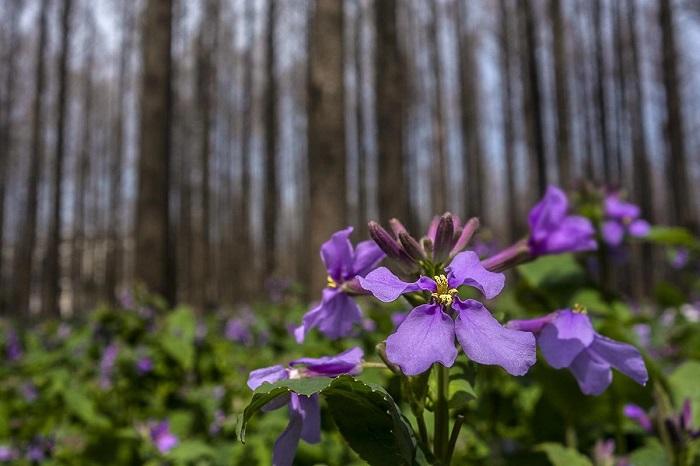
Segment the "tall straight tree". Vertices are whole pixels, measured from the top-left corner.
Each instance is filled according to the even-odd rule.
[[[596,76],[595,87],[595,95],[598,112],[597,118],[602,160],[604,182],[609,185],[615,183],[616,179],[613,170],[613,158],[610,149],[608,130],[608,119],[606,91],[605,83],[606,77],[604,34],[604,30],[603,1],[591,1],[593,9],[593,20],[595,43]]]
[[[7,9],[5,16],[7,34],[4,38],[4,55],[5,73],[2,92],[4,99],[0,108],[0,252],[4,250],[5,242],[4,231],[7,173],[13,146],[13,112],[15,100],[15,85],[17,78],[18,18],[21,12],[21,2],[17,0],[11,0],[6,4]],[[0,254],[0,311],[4,311],[7,298],[7,291],[3,274],[4,268],[3,254]]]
[[[674,29],[674,10],[671,0],[658,0],[658,19],[662,35],[661,50],[663,77],[663,87],[665,92],[666,106],[665,136],[668,154],[667,178],[671,196],[671,223],[687,226],[694,226],[694,200],[689,189],[687,156],[685,144],[683,108],[682,104],[681,85],[678,75],[679,71],[678,52]]]
[[[326,271],[318,257],[318,248],[335,231],[345,226],[346,216],[345,135],[344,119],[343,40],[343,2],[316,0],[310,26],[309,39],[308,112],[308,144],[310,211],[309,222],[310,226],[309,257],[310,276],[309,291],[318,291],[325,282]]]
[[[546,157],[544,143],[544,127],[540,86],[540,75],[537,57],[537,45],[535,14],[531,0],[523,0],[516,3],[520,7],[521,31],[524,37],[524,51],[521,55],[524,100],[523,105],[523,115],[531,169],[531,175],[535,177],[539,196],[543,195],[547,185]]]
[[[559,184],[565,188],[569,188],[571,171],[571,155],[569,109],[569,93],[567,67],[567,34],[565,30],[564,17],[562,10],[562,0],[549,0],[549,13],[552,30],[552,51],[554,63],[554,81],[556,101],[556,148],[559,179]]]
[[[43,306],[44,312],[60,315],[60,279],[61,271],[60,250],[63,203],[62,189],[63,181],[65,144],[67,113],[68,73],[68,61],[70,44],[72,0],[63,0],[61,24],[61,46],[58,75],[57,117],[55,154],[51,220],[49,230],[49,240],[46,259],[46,287]]]
[[[169,178],[171,107],[171,68],[172,0],[147,0],[143,25],[143,73],[141,93],[141,108],[136,225],[136,245],[135,278],[151,291],[161,295],[171,303],[174,296],[174,268],[172,262],[174,258],[170,251],[171,236],[169,226]]]
[[[461,125],[464,148],[464,156],[467,173],[466,183],[467,191],[467,215],[476,215],[482,211],[484,186],[484,173],[480,118],[481,113],[480,104],[479,75],[475,36],[467,28],[469,2],[457,1],[455,19],[456,18],[459,49],[459,67],[461,115]]]
[[[44,111],[43,106],[46,81],[45,64],[44,56],[47,42],[48,0],[41,0],[38,16],[38,30],[39,38],[36,51],[34,92],[32,110],[31,147],[26,184],[26,193],[24,209],[24,220],[21,224],[18,237],[19,245],[16,252],[14,270],[14,288],[13,311],[22,314],[28,313],[32,288],[33,257],[36,243],[38,208],[38,189],[41,160],[44,149],[43,139]]]
[[[277,118],[277,84],[276,77],[275,42],[277,26],[277,10],[276,6],[277,0],[268,0],[266,40],[266,58],[265,62],[267,79],[265,97],[265,133],[266,137],[265,152],[265,180],[264,229],[265,239],[264,250],[265,264],[264,268],[267,273],[274,274],[277,268],[276,257],[276,251],[278,207],[277,150],[277,135],[278,131]]]
[[[429,45],[430,63],[433,70],[433,79],[434,83],[432,124],[433,144],[435,153],[434,158],[435,162],[431,169],[432,209],[434,213],[443,213],[447,208],[447,185],[446,181],[447,159],[445,148],[445,134],[442,99],[443,94],[442,85],[442,66],[440,57],[439,30],[439,7],[438,2],[430,2],[431,8],[431,18],[429,24]]]
[[[374,1],[375,11],[374,18],[376,31],[375,62],[376,107],[379,167],[379,217],[384,220],[394,217],[408,221],[408,194],[404,172],[403,134],[405,96],[404,78],[405,70],[404,62],[399,43],[399,34],[397,22],[398,1],[394,0]]]

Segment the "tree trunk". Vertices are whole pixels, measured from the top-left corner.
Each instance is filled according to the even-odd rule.
[[[49,4],[48,0],[42,0],[40,7],[38,21],[38,31],[39,37],[36,54],[34,91],[32,109],[31,150],[26,184],[25,215],[18,238],[19,244],[15,259],[14,272],[15,283],[14,288],[13,311],[21,315],[28,315],[32,288],[33,268],[33,258],[36,242],[36,235],[38,211],[38,189],[41,160],[44,151],[43,136],[42,132],[44,123],[43,100],[46,81],[44,56],[47,42],[47,20]]]
[[[439,14],[437,2],[431,2],[432,17],[429,24],[429,50],[433,72],[434,87],[433,126],[433,146],[435,151],[434,162],[431,168],[432,199],[433,203],[432,208],[434,215],[439,215],[445,212],[447,208],[447,186],[446,179],[447,163],[445,149],[445,134],[443,117],[442,92],[442,67],[440,58],[438,30]]]
[[[559,184],[565,188],[570,187],[571,171],[571,155],[569,111],[569,95],[567,65],[567,34],[564,27],[564,18],[562,12],[562,0],[550,0],[549,5],[552,28],[552,38],[556,103],[556,117],[557,157],[559,177]]]
[[[313,17],[310,24],[309,47],[308,102],[308,140],[310,208],[309,222],[310,230],[308,265],[311,271],[309,289],[314,297],[325,282],[326,271],[319,257],[319,247],[337,230],[345,226],[346,216],[345,137],[344,114],[343,43],[343,2],[317,0]]]
[[[375,66],[376,105],[379,170],[379,218],[384,221],[394,217],[408,221],[408,193],[404,175],[403,132],[405,96],[404,80],[405,70],[404,61],[400,48],[397,21],[398,2],[394,0],[374,1],[375,11],[374,19],[376,31]]]
[[[682,104],[681,85],[678,75],[679,66],[678,59],[678,52],[674,30],[674,11],[670,0],[659,0],[658,7],[658,17],[662,38],[662,48],[661,52],[663,76],[663,85],[666,97],[666,109],[665,136],[668,153],[668,161],[667,174],[671,205],[671,223],[689,227],[696,226],[694,220],[693,197],[689,189],[687,156],[685,145],[683,108]]]
[[[278,127],[277,122],[277,85],[275,56],[276,44],[275,46],[277,15],[276,0],[268,0],[266,50],[266,66],[267,86],[265,94],[265,132],[266,138],[265,183],[264,243],[264,253],[265,261],[264,270],[266,274],[273,274],[277,271],[276,250],[277,231],[279,214],[278,209],[277,146]]]
[[[136,252],[135,277],[151,291],[162,295],[170,304],[174,300],[174,269],[171,263],[174,259],[170,253],[169,208],[169,173],[171,106],[171,48],[172,0],[148,0],[145,8],[143,38],[143,69],[138,176],[138,192],[136,226]]]
[[[593,14],[595,46],[596,73],[597,73],[595,89],[598,112],[598,116],[597,120],[599,124],[600,142],[604,181],[606,185],[610,186],[616,183],[616,178],[613,172],[613,160],[609,145],[607,111],[607,102],[605,90],[605,84],[606,72],[604,55],[605,45],[603,38],[603,15],[602,13],[603,1],[593,1]]]

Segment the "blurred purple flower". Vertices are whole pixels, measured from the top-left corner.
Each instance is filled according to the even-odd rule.
[[[275,277],[271,277],[265,280],[265,288],[267,292],[270,302],[274,304],[280,304],[284,299],[291,286],[291,281],[285,278]]]
[[[361,241],[354,249],[349,239],[354,228],[350,227],[335,233],[321,246],[321,256],[328,272],[327,285],[323,291],[321,303],[304,315],[302,323],[295,331],[295,337],[298,343],[303,342],[307,333],[313,328],[317,328],[330,339],[337,339],[347,336],[351,333],[353,326],[361,321],[361,312],[359,307],[352,298],[351,294],[362,294],[363,290],[356,285],[355,277],[364,276],[371,270],[386,256],[373,240]]]
[[[457,297],[459,287],[465,285],[477,288],[488,300],[498,295],[504,286],[505,278],[504,274],[487,271],[481,264],[479,257],[472,251],[458,253],[446,269],[447,275],[439,275],[432,277],[421,276],[415,283],[404,282],[383,266],[358,279],[362,287],[384,302],[394,301],[404,293],[427,291],[431,293],[431,302],[414,308],[394,333],[386,339],[386,353],[389,361],[399,366],[406,375],[416,375],[426,371],[436,362],[451,368],[457,356],[455,337],[468,357],[479,364],[498,365],[513,375],[524,375],[535,361],[535,338],[529,333],[504,328],[480,302],[470,299],[463,301]]]
[[[112,342],[107,346],[103,352],[100,364],[100,372],[99,376],[100,382],[100,387],[103,389],[109,389],[112,385],[112,377],[115,365],[119,352],[119,348],[116,342]]]
[[[17,459],[19,455],[17,450],[13,447],[4,445],[0,445],[0,462],[9,462]]]
[[[163,420],[152,425],[150,429],[150,436],[151,440],[160,453],[164,454],[168,452],[178,444],[178,439],[170,430],[169,422],[167,420]]]
[[[12,362],[21,359],[24,353],[22,346],[17,332],[13,329],[9,329],[6,335],[6,341],[5,346],[6,356],[8,360]]]
[[[35,401],[38,397],[38,392],[36,386],[30,382],[26,382],[21,385],[20,390],[22,396],[26,401],[30,403]]]
[[[509,321],[507,327],[534,333],[544,357],[551,366],[557,369],[568,368],[576,379],[582,392],[588,395],[599,395],[612,383],[612,368],[615,368],[641,385],[645,385],[648,379],[648,375],[643,358],[634,346],[610,339],[596,333],[586,312],[566,309],[533,319]]]
[[[649,348],[651,345],[651,334],[652,330],[650,324],[643,324],[635,324],[632,328],[638,338],[640,346],[644,348]]]
[[[406,318],[408,314],[407,312],[395,312],[391,314],[391,320],[393,325],[395,329],[398,328],[401,324]]]
[[[623,414],[628,418],[634,421],[642,427],[646,431],[651,433],[653,430],[653,424],[651,419],[645,410],[639,406],[635,404],[626,404],[623,409]]]
[[[673,250],[672,253],[670,263],[673,268],[677,270],[684,268],[688,264],[690,257],[690,251],[686,248],[680,247]]]
[[[25,458],[33,462],[40,462],[47,458],[51,454],[54,445],[52,440],[47,438],[41,437],[36,437],[29,445],[25,453]]]
[[[150,373],[153,369],[153,362],[151,358],[147,356],[142,356],[137,360],[136,365],[136,369],[138,374],[142,376]]]
[[[57,335],[59,339],[64,340],[68,338],[71,334],[72,332],[72,328],[68,323],[62,322],[59,326],[57,330]]]
[[[249,319],[238,317],[234,317],[227,320],[225,328],[225,338],[231,341],[239,343],[245,346],[251,346],[253,343],[253,335],[251,331],[251,323]]]
[[[634,237],[644,237],[650,232],[650,224],[645,220],[639,218],[640,214],[640,208],[634,204],[622,201],[618,192],[614,192],[607,195],[604,201],[604,215],[605,219],[602,226],[602,236],[604,241],[610,246],[614,248],[620,246],[626,233]]]
[[[120,307],[124,309],[136,309],[136,304],[133,293],[129,290],[123,290],[119,295],[118,299]]]
[[[216,435],[220,432],[222,427],[226,420],[226,417],[223,411],[217,410],[214,414],[214,418],[210,424],[209,429],[209,435]]]
[[[596,466],[615,466],[615,441],[612,439],[603,440],[599,438],[594,445],[593,452],[593,457]]]
[[[273,451],[273,466],[291,466],[293,461],[300,438],[309,443],[318,443],[320,439],[320,408],[317,394],[310,396],[299,395],[293,392],[288,395],[276,399],[264,406],[262,410],[269,411],[288,405],[290,421],[286,428],[275,443]],[[310,377],[334,377],[344,374],[356,375],[361,371],[362,365],[363,351],[357,346],[337,355],[318,358],[300,358],[289,363],[288,367],[279,365],[258,369],[251,372],[247,381],[247,385],[254,390],[264,383],[273,383],[280,380]]]

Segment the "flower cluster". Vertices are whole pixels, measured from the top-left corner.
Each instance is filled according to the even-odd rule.
[[[622,200],[618,192],[613,192],[606,196],[604,202],[604,221],[602,225],[602,237],[606,244],[613,248],[618,247],[622,244],[626,233],[633,237],[644,237],[650,232],[650,225],[647,221],[640,218],[640,208],[636,205]]]

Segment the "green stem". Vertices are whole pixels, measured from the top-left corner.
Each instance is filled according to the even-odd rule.
[[[416,417],[419,430],[419,436],[422,442],[425,447],[430,448],[430,443],[426,424],[424,416],[422,411],[416,415]]]
[[[449,465],[451,462],[462,425],[463,425],[466,417],[462,414],[457,416],[450,435],[448,448],[447,450],[445,464]]]
[[[441,464],[446,465],[447,454],[449,438],[448,439],[449,425],[448,390],[449,382],[449,368],[445,367],[440,364],[436,364],[437,388],[437,397],[434,409],[435,413],[434,440],[434,450],[435,456],[439,459]]]

